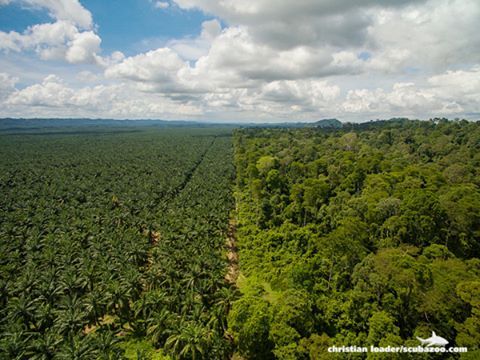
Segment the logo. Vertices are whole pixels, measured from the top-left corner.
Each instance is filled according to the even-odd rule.
[[[432,331],[432,335],[430,338],[424,339],[417,337],[417,338],[421,343],[422,345],[426,345],[427,347],[434,346],[444,346],[448,344],[449,342],[445,339],[437,335],[436,335],[434,331]]]
[[[401,353],[464,353],[468,352],[468,347],[445,347],[450,342],[442,337],[437,335],[433,330],[432,332],[432,336],[425,339],[418,337],[417,338],[422,344],[414,347],[410,346],[372,346],[374,345],[367,346],[364,344],[360,346],[355,345],[349,346],[332,346],[328,347],[328,352],[331,353]]]

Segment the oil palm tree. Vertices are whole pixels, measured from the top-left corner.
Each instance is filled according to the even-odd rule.
[[[76,336],[71,339],[63,343],[63,345],[55,357],[62,360],[88,360],[97,358],[98,352],[88,338]]]
[[[199,359],[203,359],[207,356],[210,340],[210,333],[200,324],[193,322],[181,322],[179,326],[173,329],[172,333],[165,342],[165,348],[169,350],[175,356],[181,359],[190,359],[194,360]]]
[[[62,343],[63,339],[60,334],[53,330],[48,330],[39,335],[33,342],[31,353],[32,353],[31,358],[33,360],[49,360],[54,359],[55,355],[59,349],[59,345]]]

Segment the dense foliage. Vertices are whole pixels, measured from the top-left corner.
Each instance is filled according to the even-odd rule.
[[[326,352],[328,346],[370,346],[420,345],[415,337],[429,338],[432,330],[450,341],[449,346],[464,346],[470,349],[465,358],[480,358],[480,167],[480,124],[463,121],[450,122],[441,120],[425,122],[397,121],[346,127],[342,130],[296,129],[244,129],[235,131],[235,163],[237,171],[236,194],[241,275],[237,282],[244,296],[235,302],[229,316],[229,326],[241,355],[250,359],[319,359],[336,357]],[[363,358],[365,354],[339,354],[338,358]],[[389,358],[407,359],[409,354],[390,354]],[[429,358],[428,354],[414,354],[413,358]],[[370,352],[368,358],[386,358],[375,354]]]
[[[414,122],[399,120],[345,126],[341,129],[299,128],[248,128],[235,131],[233,144],[228,128],[97,128],[9,130],[0,137],[0,359],[227,359],[236,351],[234,358],[259,359],[328,359],[337,357],[325,350],[332,345],[418,346],[417,337],[428,338],[432,330],[449,340],[451,345],[470,348],[461,358],[480,358],[480,125],[463,121]],[[234,175],[233,158],[236,166],[236,212],[229,231],[236,222],[241,273],[237,281],[242,296],[233,288],[225,254]],[[339,354],[338,358],[404,359],[406,354]],[[427,354],[415,354],[412,358],[432,358]]]
[[[226,358],[231,351],[231,343],[224,338],[227,313],[235,292],[224,278],[226,272],[225,241],[229,212],[232,206],[231,187],[233,173],[231,137],[225,130],[203,129],[124,131],[95,129],[86,134],[81,132],[50,132],[0,136],[0,359],[57,359],[182,358]]]

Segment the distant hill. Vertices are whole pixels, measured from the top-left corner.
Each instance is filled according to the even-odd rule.
[[[312,127],[321,128],[338,129],[343,127],[343,124],[337,119],[331,118],[333,119],[325,119],[319,120],[315,122],[293,122],[271,123],[238,123],[237,126],[243,128],[255,127],[266,128],[310,128]]]
[[[323,128],[342,128],[343,124],[337,119],[333,118],[331,119],[323,119],[316,122],[312,124],[313,126]]]

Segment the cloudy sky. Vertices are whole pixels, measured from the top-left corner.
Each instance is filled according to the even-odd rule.
[[[347,121],[360,121],[398,116],[417,118],[438,117],[480,119],[480,0],[116,0],[0,0],[0,117],[75,117],[183,119],[266,121],[307,121],[333,117]]]

